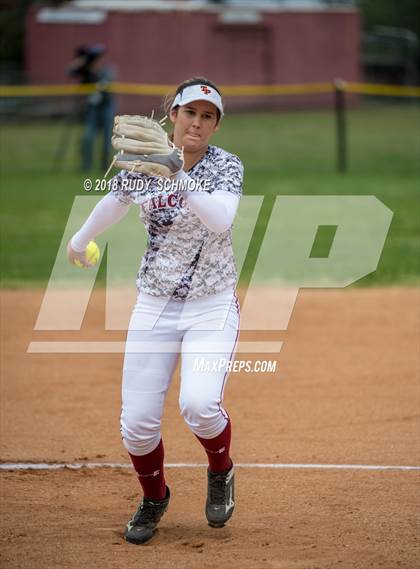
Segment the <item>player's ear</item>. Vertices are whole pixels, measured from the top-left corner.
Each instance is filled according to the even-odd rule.
[[[178,110],[177,108],[170,110],[169,118],[172,123],[175,124],[177,118]]]

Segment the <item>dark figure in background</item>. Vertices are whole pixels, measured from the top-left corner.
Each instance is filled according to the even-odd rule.
[[[95,137],[98,128],[103,130],[103,142],[101,162],[102,169],[106,169],[109,163],[111,150],[111,139],[113,123],[113,119],[115,112],[113,96],[107,90],[109,84],[113,79],[111,68],[103,65],[102,58],[106,48],[102,45],[81,46],[76,49],[75,58],[71,63],[68,70],[69,75],[78,78],[81,84],[93,83],[96,87],[96,91],[88,96],[87,103],[84,113],[85,127],[82,142],[82,169],[86,171],[91,170]]]

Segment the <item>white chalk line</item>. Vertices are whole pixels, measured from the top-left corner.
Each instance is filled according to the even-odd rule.
[[[289,469],[293,469],[352,470],[385,471],[389,470],[400,471],[420,471],[420,466],[386,465],[343,464],[327,464],[263,463],[235,463],[235,468]],[[32,470],[50,470],[71,469],[69,470],[115,468],[132,469],[132,465],[128,463],[100,463],[88,462],[86,463],[0,463],[0,470],[9,471]],[[209,466],[204,463],[167,463],[164,468],[203,468]]]

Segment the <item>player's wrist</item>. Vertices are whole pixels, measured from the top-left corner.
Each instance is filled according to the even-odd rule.
[[[80,241],[78,241],[77,234],[72,237],[70,241],[70,245],[72,249],[75,253],[84,253],[86,249],[87,245],[88,244]]]

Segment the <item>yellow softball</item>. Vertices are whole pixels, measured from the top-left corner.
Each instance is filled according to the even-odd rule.
[[[98,261],[100,257],[100,251],[98,246],[94,241],[90,241],[87,246],[85,252],[87,261],[92,264],[95,265]],[[80,268],[86,268],[79,260],[75,259],[73,264]]]

